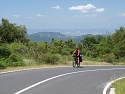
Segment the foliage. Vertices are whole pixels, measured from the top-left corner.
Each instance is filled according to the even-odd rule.
[[[125,57],[125,28],[121,27],[120,28],[120,29],[115,31],[117,32],[113,34],[112,37],[114,44],[115,49],[114,47],[114,53],[116,57],[116,58]]]
[[[103,56],[103,60],[108,63],[112,63],[113,64],[114,59],[115,61],[115,57],[113,53],[108,54],[104,55]]]
[[[28,48],[23,44],[19,42],[14,42],[12,43],[8,45],[7,45],[11,53],[14,54],[12,53],[19,55],[21,57],[22,57],[28,52]]]
[[[60,64],[58,63],[65,64],[67,62],[72,60],[72,54],[77,45],[81,51],[82,54],[85,60],[89,59],[90,60],[104,61],[113,64],[117,64],[113,62],[119,61],[124,62],[125,62],[125,29],[124,27],[120,27],[114,34],[107,33],[107,35],[106,36],[98,35],[93,35],[84,37],[80,42],[75,43],[72,39],[64,40],[57,40],[53,38],[52,39],[50,43],[44,42],[34,42],[29,40],[26,35],[27,33],[25,26],[21,25],[22,26],[18,26],[15,24],[9,23],[9,21],[5,19],[2,19],[2,24],[0,24],[0,69],[2,69],[13,66],[24,66],[27,64],[24,62],[22,62],[26,59],[30,60],[28,59],[35,60],[36,65],[37,64]]]
[[[24,62],[19,58],[21,57],[16,56],[18,55],[13,54],[12,53],[6,61],[6,65],[11,67],[15,66],[13,67],[20,66],[25,66]]]
[[[1,58],[0,61],[0,69],[6,69],[7,67],[4,61],[4,58]]]
[[[1,22],[2,20],[2,24],[0,24],[0,39],[1,43],[13,43],[15,41],[20,41],[22,43],[27,43],[29,41],[27,37],[26,36],[27,31],[25,26],[24,25],[18,26],[16,24],[8,23],[10,22],[6,19],[2,18]]]
[[[0,58],[5,58],[9,57],[9,56],[11,53],[9,49],[6,45],[0,45]]]
[[[43,62],[45,62],[45,64],[50,64],[54,65],[57,64],[57,63],[59,59],[59,58],[58,54],[51,54],[50,53],[46,54],[47,55],[43,58]]]
[[[119,30],[115,30],[117,31],[113,34],[111,34],[107,33],[107,36],[100,36],[102,35],[96,36],[87,36],[85,39],[84,37],[83,44],[84,54],[90,57],[95,58],[101,58],[105,61],[109,63],[113,63],[116,59],[117,62],[117,60],[125,57],[125,28],[121,27],[120,28]]]

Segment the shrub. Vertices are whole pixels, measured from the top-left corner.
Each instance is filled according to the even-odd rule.
[[[0,61],[0,69],[6,69],[7,67],[4,61]]]
[[[17,55],[13,54],[12,53],[6,61],[7,66],[13,67],[13,66],[17,67],[15,66],[25,66],[25,62],[24,64],[23,60],[20,59]]]
[[[42,60],[46,63],[44,64],[53,64],[51,65],[57,64],[58,60],[59,60],[59,56],[56,54],[47,54],[45,58]]]
[[[12,61],[7,64],[10,64],[8,65],[12,67],[21,66],[25,66],[24,62],[23,61],[13,62]]]
[[[28,52],[28,48],[24,45],[22,43],[18,43],[14,42],[15,43],[12,43],[8,45],[9,49],[11,52],[12,53],[17,54],[23,57],[23,55],[24,57],[27,52]]]
[[[1,46],[0,47],[0,57],[4,58],[8,58],[11,53],[8,48],[7,46],[3,45]]]
[[[111,53],[109,54],[104,55],[104,61],[108,63],[112,63],[112,65],[115,59],[115,55]]]

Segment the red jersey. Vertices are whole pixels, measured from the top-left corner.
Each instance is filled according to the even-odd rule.
[[[80,54],[79,53],[78,49],[76,49],[75,52],[76,55]]]

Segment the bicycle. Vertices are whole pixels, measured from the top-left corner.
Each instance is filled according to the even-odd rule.
[[[73,62],[72,63],[73,67],[77,67],[75,66],[80,67],[80,63],[77,56],[75,56]]]

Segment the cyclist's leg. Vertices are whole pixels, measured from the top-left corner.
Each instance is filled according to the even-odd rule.
[[[80,67],[80,59],[78,55],[78,67]]]
[[[76,65],[76,61],[75,56],[73,62],[73,67],[77,66]]]
[[[76,61],[77,67],[79,66],[78,57],[76,57]]]
[[[77,57],[74,58],[75,62],[75,67],[77,64]]]

